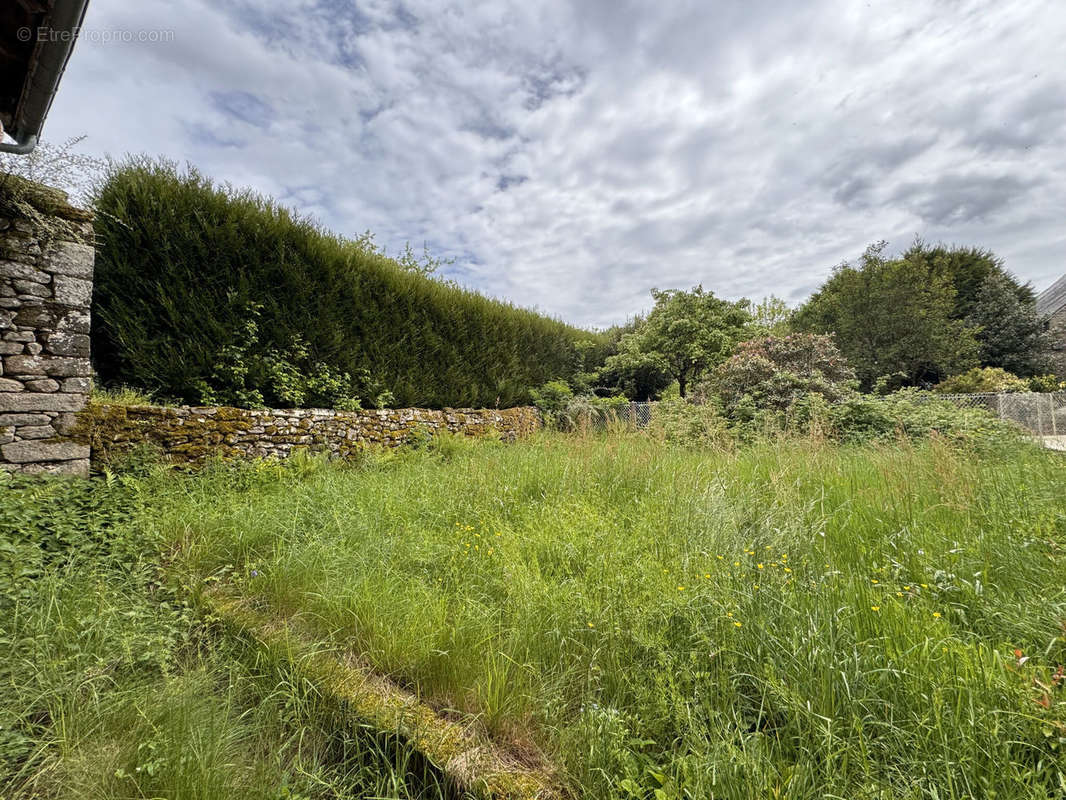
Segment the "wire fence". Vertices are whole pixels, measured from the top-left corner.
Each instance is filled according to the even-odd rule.
[[[651,423],[655,402],[631,402],[607,407],[591,405],[582,405],[569,410],[559,423],[564,430],[604,430],[611,426],[621,426],[634,430],[644,429]]]
[[[961,407],[978,408],[986,410],[1002,419],[1013,421],[1039,437],[1053,437],[1066,436],[1066,392],[1054,393],[991,393],[969,394],[945,394],[939,396]]]

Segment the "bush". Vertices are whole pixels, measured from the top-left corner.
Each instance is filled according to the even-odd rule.
[[[529,388],[576,372],[582,362],[576,345],[598,337],[543,316],[434,280],[383,256],[365,237],[353,242],[332,234],[261,197],[216,186],[193,170],[183,174],[169,163],[137,159],[112,169],[96,198],[98,248],[93,316],[93,346],[96,368],[105,385],[120,383],[187,402],[201,402],[208,390],[217,397],[247,405],[273,401],[284,393],[327,396],[349,394],[365,405],[377,404],[388,389],[396,406],[512,406],[529,400]],[[249,308],[257,308],[255,354],[261,361],[251,365],[224,348],[246,344]],[[298,375],[278,363],[271,371],[270,354],[287,354]]]
[[[932,391],[943,394],[969,394],[980,393],[1025,392],[1030,391],[1030,386],[1028,382],[1000,368],[985,367],[971,369],[963,373],[949,377],[935,386]]]
[[[753,411],[785,412],[799,399],[816,394],[835,404],[855,390],[855,375],[845,361],[831,335],[793,334],[782,337],[771,336],[740,343],[735,354],[717,368],[703,388],[703,394],[712,394],[720,398],[725,414],[732,418],[750,418]]]
[[[1066,391],[1066,381],[1060,381],[1057,375],[1050,374],[1034,376],[1028,379],[1029,391],[1039,393],[1048,393]]]
[[[662,401],[656,404],[647,430],[652,435],[665,441],[695,447],[725,447],[734,443],[734,438],[726,421],[713,404],[694,404],[684,400],[679,400]]]
[[[830,419],[834,435],[843,441],[860,442],[895,439],[901,437],[917,439],[938,435],[960,444],[992,444],[1018,440],[1021,434],[1017,427],[996,417],[984,409],[960,407],[950,401],[929,392],[908,388],[892,394],[881,396],[855,394],[830,409]]]
[[[542,412],[549,423],[561,414],[574,397],[574,393],[569,384],[564,381],[557,380],[547,382],[537,389],[531,391],[531,399],[533,404]]]

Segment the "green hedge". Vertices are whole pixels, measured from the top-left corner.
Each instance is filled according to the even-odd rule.
[[[98,249],[93,314],[94,366],[105,385],[127,384],[185,402],[201,402],[205,385],[228,381],[234,365],[219,373],[218,364],[247,351],[248,314],[255,309],[261,363],[299,342],[309,350],[306,363],[353,376],[353,385],[363,386],[363,404],[387,390],[393,406],[509,406],[528,402],[530,388],[558,378],[568,378],[584,367],[575,344],[597,336],[530,311],[403,270],[395,261],[335,235],[255,194],[219,187],[193,170],[181,172],[167,162],[137,159],[113,168],[96,196]],[[237,390],[258,390],[268,405],[278,400],[269,377],[252,372]]]

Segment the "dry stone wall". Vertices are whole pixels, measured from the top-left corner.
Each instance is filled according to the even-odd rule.
[[[15,472],[48,472],[88,474],[90,449],[84,444],[71,440],[77,413],[85,407],[90,387],[89,334],[94,257],[91,216],[68,205],[63,193],[30,186],[30,192],[23,185],[16,202],[6,202],[0,211],[0,470]]]
[[[444,431],[474,436],[495,433],[510,441],[528,435],[542,426],[541,417],[535,408],[524,407],[501,410],[469,409],[398,409],[346,412],[327,410],[252,410],[223,407],[165,407],[92,404],[81,413],[75,438],[81,446],[91,445],[93,461],[104,464],[147,444],[173,463],[196,464],[213,457],[234,458],[288,457],[298,447],[347,459],[371,445],[397,446],[423,435]]]

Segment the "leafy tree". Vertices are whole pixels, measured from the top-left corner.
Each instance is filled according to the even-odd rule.
[[[1019,297],[1016,284],[1003,272],[991,272],[985,279],[965,319],[968,325],[976,329],[981,363],[989,367],[998,367],[1020,376],[1034,376],[1046,370],[1049,362],[1050,342],[1045,329],[1045,322],[1037,312],[1034,301],[1025,302]]]
[[[949,279],[956,290],[955,312],[954,317],[963,319],[970,315],[978,302],[986,280],[993,275],[1000,275],[1007,280],[1018,299],[1024,304],[1035,303],[1035,292],[1029,284],[1021,284],[1006,270],[1003,260],[990,251],[980,248],[937,245],[931,247],[917,237],[909,249],[903,253],[902,258],[922,264],[932,273]]]
[[[886,259],[883,254],[886,241],[867,247],[857,267],[844,262],[796,314],[794,324],[797,330],[815,333],[835,333],[838,345],[865,388],[871,387],[878,377],[890,373],[902,373],[910,384],[932,384],[949,375],[977,365],[978,345],[974,331],[965,321],[955,317],[956,288],[948,275],[934,273],[919,259]]]
[[[688,387],[708,370],[728,357],[735,343],[741,339],[746,325],[750,324],[749,300],[732,302],[721,299],[697,285],[692,291],[674,290],[652,290],[655,305],[645,321],[637,330],[622,337],[618,353],[607,360],[606,368],[624,374],[656,374],[678,382],[680,396],[685,398]]]
[[[762,335],[783,336],[788,334],[791,320],[795,312],[784,300],[773,295],[769,295],[755,305],[752,311],[753,320],[752,327]]]
[[[795,401],[817,393],[833,404],[855,390],[855,373],[848,365],[836,345],[832,336],[800,333],[781,337],[766,337],[741,343],[733,355],[715,369],[706,385],[706,390],[720,398],[726,414],[730,415],[742,405],[761,410],[786,411]]]

